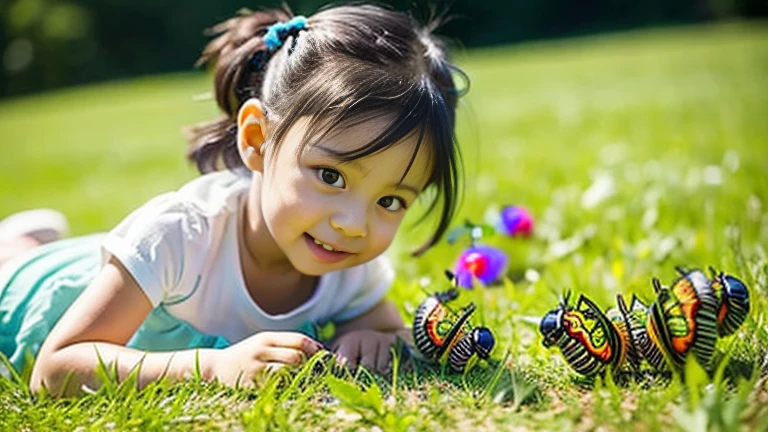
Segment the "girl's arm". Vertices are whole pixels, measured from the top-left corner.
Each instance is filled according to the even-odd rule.
[[[253,384],[252,379],[269,365],[299,364],[307,356],[314,354],[320,348],[312,340],[301,334],[284,332],[259,333],[224,350],[205,349],[163,352],[145,352],[128,348],[124,346],[150,312],[152,305],[142,290],[124,267],[113,257],[61,318],[43,344],[34,367],[30,383],[31,390],[38,393],[43,385],[54,395],[71,395],[81,393],[83,386],[95,389],[101,385],[96,373],[101,360],[107,367],[116,369],[119,381],[125,379],[135,367],[139,367],[138,378],[139,388],[164,376],[173,381],[193,376],[195,370],[199,367],[203,380],[219,379],[227,384]]]
[[[139,385],[144,385],[166,373],[169,378],[192,375],[196,351],[147,354],[124,346],[152,309],[150,301],[121,264],[113,257],[62,317],[43,343],[33,370],[30,386],[35,393],[44,385],[54,395],[69,395],[78,393],[83,385],[96,389],[99,385],[95,372],[101,358],[105,365],[115,366],[120,380],[125,379],[132,369],[142,362]],[[206,353],[199,353],[204,357]]]

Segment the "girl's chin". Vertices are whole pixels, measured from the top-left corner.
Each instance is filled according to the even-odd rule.
[[[318,277],[330,272],[342,270],[347,268],[351,266],[347,266],[338,264],[326,264],[307,262],[303,262],[295,266],[296,270],[300,273],[307,276],[318,276]]]

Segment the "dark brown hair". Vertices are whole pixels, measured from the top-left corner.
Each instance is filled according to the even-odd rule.
[[[392,119],[379,136],[360,148],[338,154],[342,160],[349,161],[367,156],[383,150],[407,137],[417,134],[418,140],[404,177],[411,166],[420,147],[425,144],[432,162],[428,184],[437,190],[426,214],[430,214],[442,201],[441,217],[432,238],[413,254],[419,255],[438,242],[447,230],[456,210],[459,193],[461,159],[454,132],[457,99],[463,92],[454,84],[454,73],[468,82],[465,75],[449,62],[443,43],[432,34],[439,21],[421,26],[410,15],[371,5],[345,5],[325,8],[308,18],[306,28],[293,36],[288,36],[280,49],[271,54],[264,41],[264,35],[273,23],[289,21],[293,15],[287,10],[271,10],[245,13],[215,26],[211,32],[218,37],[209,43],[198,63],[214,63],[215,98],[224,115],[220,118],[191,128],[188,158],[196,163],[201,174],[225,167],[233,170],[243,166],[236,145],[236,116],[241,105],[251,97],[262,100],[270,126],[266,142],[277,150],[292,124],[298,119],[307,116],[310,120],[307,134],[323,136],[338,127],[347,127],[375,118]],[[253,58],[269,60],[254,66]]]

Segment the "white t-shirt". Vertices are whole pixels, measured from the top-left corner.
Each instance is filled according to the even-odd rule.
[[[202,176],[190,182],[177,191],[160,195],[133,212],[105,237],[103,245],[105,251],[115,256],[127,269],[155,307],[162,306],[175,318],[185,321],[200,332],[224,337],[233,344],[257,332],[267,330],[296,330],[308,322],[319,324],[349,320],[367,312],[384,297],[393,279],[393,271],[390,263],[383,255],[363,265],[322,275],[314,293],[308,301],[288,313],[271,315],[262,310],[251,298],[242,278],[238,248],[238,239],[242,206],[251,183],[250,177],[224,171]]]

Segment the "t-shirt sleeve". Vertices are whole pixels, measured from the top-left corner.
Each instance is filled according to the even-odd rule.
[[[391,262],[383,255],[361,266],[362,280],[355,280],[356,278],[352,278],[350,286],[344,287],[343,291],[352,290],[341,294],[340,297],[349,299],[339,311],[332,317],[332,321],[339,322],[348,321],[366,313],[382,300],[388,291],[394,279],[394,272]]]
[[[102,244],[105,260],[111,254],[128,270],[154,306],[164,302],[186,296],[193,292],[199,282],[197,267],[201,265],[204,258],[201,251],[207,250],[209,234],[208,221],[194,205],[180,200],[176,191],[158,196],[137,209],[126,218],[106,236]]]

